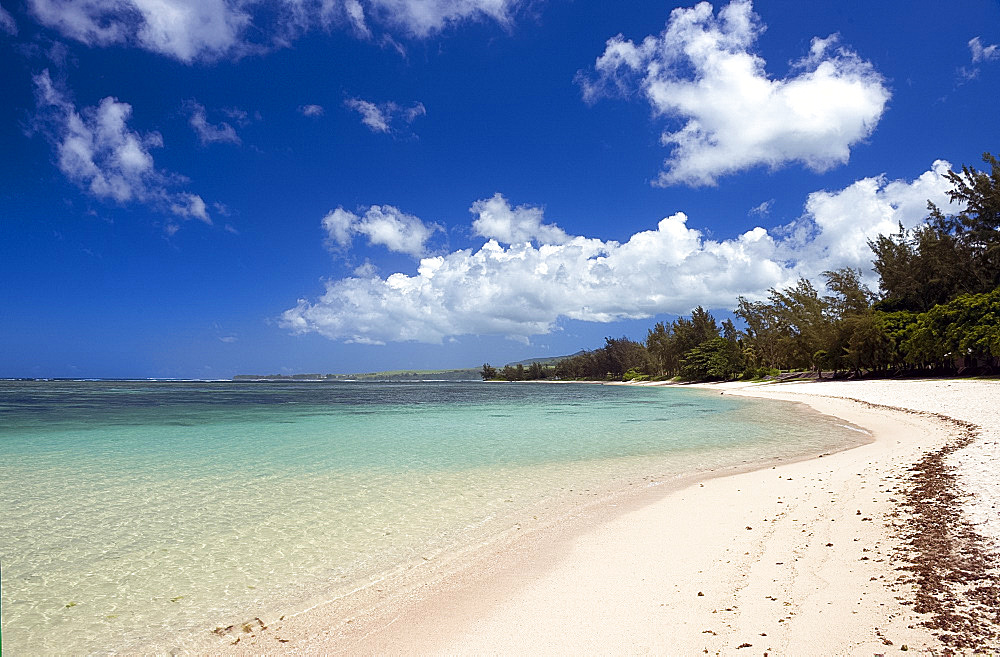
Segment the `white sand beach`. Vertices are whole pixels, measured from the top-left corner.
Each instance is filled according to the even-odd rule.
[[[1000,381],[914,380],[708,385],[720,393],[800,401],[870,432],[873,441],[860,447],[807,460],[695,482],[642,506],[608,509],[583,521],[537,533],[473,570],[409,591],[405,600],[373,607],[372,615],[345,617],[330,605],[244,633],[231,651],[378,654],[669,654],[872,655],[907,650],[941,652],[950,645],[997,648],[998,619],[986,617],[998,583],[995,552],[1000,545]],[[966,570],[979,568],[981,577],[941,583],[936,574],[948,572],[948,545],[915,546],[913,539],[964,528],[956,544]],[[914,477],[923,477],[952,492],[947,466],[954,466],[958,489],[969,494],[951,507],[935,506],[926,489],[914,492]],[[948,455],[933,456],[944,447],[964,440],[970,444]],[[940,515],[960,505],[960,516]],[[924,458],[921,472],[910,469]]]

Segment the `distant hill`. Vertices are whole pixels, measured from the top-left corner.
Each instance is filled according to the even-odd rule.
[[[234,381],[336,381],[407,381],[440,380],[454,381],[461,380],[477,380],[481,378],[479,368],[471,369],[431,370],[400,370],[377,372],[346,374],[324,374],[314,373],[287,375],[279,374],[260,375],[256,374],[239,374],[233,377]]]
[[[440,380],[451,381],[481,380],[481,368],[476,368],[462,369],[432,370],[398,370],[362,373],[340,374],[307,373],[291,374],[238,374],[233,377],[233,381],[287,381],[291,382],[310,381],[413,381]],[[557,362],[585,352],[581,350],[575,354],[563,356],[534,358],[508,363],[512,368],[520,365],[527,367],[536,362],[543,366],[554,366]]]
[[[573,354],[569,355],[551,357],[533,358],[513,362],[506,364],[512,367],[516,367],[519,364],[526,367],[536,362],[543,366],[550,365],[554,365],[560,361],[569,358],[585,353],[585,350],[581,350]]]

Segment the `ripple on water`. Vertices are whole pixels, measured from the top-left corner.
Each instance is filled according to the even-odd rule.
[[[774,431],[774,402],[757,402],[687,390],[621,387],[464,384],[334,385],[200,384],[2,384],[6,420],[0,428],[0,557],[3,561],[4,646],[13,652],[96,652],[161,644],[311,599],[349,591],[431,553],[445,551],[506,527],[504,521],[544,499],[569,499],[583,489],[599,490],[613,480],[655,478],[787,454],[824,451],[858,438],[858,434],[813,415],[792,414],[781,432]]]

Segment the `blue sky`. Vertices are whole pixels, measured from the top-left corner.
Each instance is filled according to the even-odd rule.
[[[845,3],[772,1],[688,4],[538,0],[0,0],[0,376],[228,377],[236,373],[338,372],[474,366],[594,348],[606,335],[642,338],[653,323],[703,304],[724,316],[740,295],[757,298],[769,289],[840,266],[871,267],[867,238],[923,219],[928,199],[946,206],[944,172],[999,150],[996,100],[1000,94],[1000,4],[994,1]]]

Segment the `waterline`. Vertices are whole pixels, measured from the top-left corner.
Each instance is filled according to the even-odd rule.
[[[349,594],[402,569],[502,533],[527,509],[562,508],[587,501],[614,486],[645,485],[694,472],[835,449],[859,438],[857,433],[819,415],[777,409],[776,404],[679,389],[453,383],[365,384],[49,383],[0,385],[0,476],[3,480],[0,553],[3,564],[4,647],[16,652],[91,652],[188,643],[220,626]]]

